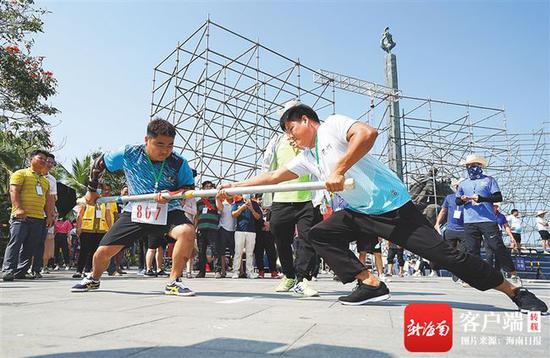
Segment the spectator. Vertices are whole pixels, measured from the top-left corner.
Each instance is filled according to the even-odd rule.
[[[387,276],[390,277],[393,275],[393,270],[394,260],[397,255],[399,270],[399,277],[404,277],[404,263],[405,265],[404,256],[404,249],[400,246],[389,241],[386,241],[387,249],[388,253],[387,258],[388,269],[387,272]]]
[[[154,277],[161,276],[166,277],[167,275],[164,269],[164,248],[167,243],[166,237],[163,235],[156,235],[150,234],[147,236],[148,242],[148,250],[146,256],[146,271],[144,275],[147,277]],[[153,258],[156,262],[156,271],[153,271]]]
[[[116,203],[112,202],[93,205],[82,205],[77,220],[77,232],[80,238],[80,242],[81,248],[76,272],[72,278],[81,278],[84,272],[90,272],[92,268],[92,258],[98,247],[100,241],[108,230],[113,225],[115,216],[114,216],[117,211]],[[100,192],[102,196],[110,196],[110,186],[103,184]]]
[[[277,259],[277,253],[275,247],[275,242],[273,234],[270,231],[269,221],[270,217],[269,209],[264,208],[262,218],[256,222],[256,238],[255,251],[256,263],[258,270],[258,278],[264,278],[265,276],[264,251],[267,254],[269,271],[272,278],[279,278],[279,274],[277,271],[276,263]],[[261,207],[262,194],[256,194],[253,200],[255,200]]]
[[[500,263],[505,271],[511,273],[511,281],[516,285],[521,286],[521,281],[516,271],[515,266],[509,253],[503,243],[501,233],[496,222],[496,217],[493,210],[492,203],[498,202],[502,201],[502,196],[497,181],[491,177],[483,174],[483,170],[487,165],[487,161],[484,157],[473,154],[467,156],[466,160],[461,164],[465,165],[468,172],[468,178],[461,182],[456,194],[456,205],[464,205],[464,219],[465,245],[468,253],[480,257],[480,252],[481,240],[483,239],[485,247],[495,252],[496,258]]]
[[[550,254],[549,239],[550,241],[550,227],[548,221],[544,217],[547,212],[542,210],[538,210],[536,214],[536,221],[537,229],[541,237],[543,250],[543,254]]]
[[[441,210],[436,218],[434,227],[443,237],[446,240],[451,244],[451,246],[457,249],[461,249],[464,241],[464,210],[463,205],[456,205],[456,192],[460,183],[464,180],[462,179],[452,179],[451,187],[455,193],[447,195],[444,200]],[[442,233],[441,226],[446,221],[446,228]],[[456,282],[459,278],[453,274],[452,279]]]
[[[70,233],[73,228],[71,221],[67,220],[62,220],[60,219],[55,222],[55,247],[54,254],[55,258],[56,268],[61,268],[63,265],[67,271],[70,266],[69,249]]]
[[[499,226],[500,230],[506,232],[510,238],[510,242],[513,243],[514,239],[513,234],[506,218],[500,211],[500,203],[494,203],[493,206],[494,212],[496,217],[496,221]],[[494,251],[490,247],[486,247],[486,260],[494,267],[498,270],[502,269]]]
[[[521,220],[519,216],[519,211],[516,209],[512,209],[511,214],[507,218],[508,223],[512,231],[513,239],[511,242],[512,246],[512,252],[521,252],[521,242],[522,224]]]
[[[204,278],[206,274],[206,252],[209,244],[214,246],[215,266],[216,277],[220,279],[222,267],[222,258],[225,254],[225,244],[218,234],[219,228],[219,221],[220,213],[223,207],[220,197],[211,197],[207,198],[197,198],[196,204],[197,206],[196,224],[197,230],[197,242],[199,250],[199,271],[196,278]],[[214,184],[210,181],[204,181],[201,189],[206,190],[214,189]]]
[[[45,177],[47,156],[48,152],[41,150],[35,150],[30,155],[30,167],[15,171],[10,177],[10,198],[12,206],[10,224],[10,237],[5,251],[2,269],[2,279],[7,282],[16,279],[26,278],[33,279],[33,275],[27,273],[36,250],[37,245],[42,244],[46,229],[53,224],[54,214],[54,201],[52,196],[48,195],[50,188],[49,182]],[[46,211],[46,218],[43,216]]]
[[[226,243],[226,247],[225,250],[229,249],[229,253],[230,257],[234,257],[235,243],[235,229],[236,221],[232,214],[232,206],[234,202],[233,197],[230,197],[223,201],[222,206],[222,210],[220,213],[219,228],[219,232],[220,240]],[[220,273],[220,278],[226,277],[226,269],[225,254],[222,258],[222,269]]]
[[[41,243],[37,245],[33,260],[32,269],[32,273],[37,279],[42,277],[41,273],[43,268],[47,267],[50,259],[54,258],[54,249],[55,245],[54,238],[55,235],[54,230],[54,225],[48,227],[46,234],[41,239]],[[48,195],[52,197],[54,204],[57,200],[57,185],[56,180],[49,172],[56,164],[54,155],[48,152],[46,156],[46,165],[44,175],[49,182],[50,186],[49,193]],[[48,273],[48,270],[44,271]],[[54,210],[55,212],[55,205]]]
[[[232,207],[232,215],[236,220],[235,243],[235,253],[233,263],[233,273],[232,278],[239,278],[239,271],[241,266],[243,249],[246,249],[246,276],[250,279],[256,278],[254,271],[254,250],[256,238],[256,220],[259,220],[262,214],[261,209],[258,204],[250,199],[250,197],[245,197],[237,196]]]

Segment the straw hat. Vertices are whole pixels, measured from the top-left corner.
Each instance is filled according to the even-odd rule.
[[[463,166],[474,163],[478,163],[481,164],[481,167],[484,168],[487,166],[487,162],[486,158],[481,155],[475,154],[471,154],[467,156],[465,160],[460,163],[460,165],[464,165]]]
[[[450,183],[451,187],[457,187],[461,182],[465,180],[465,178],[453,178]]]
[[[539,216],[544,214],[548,212],[547,211],[539,210],[536,212],[536,216]]]

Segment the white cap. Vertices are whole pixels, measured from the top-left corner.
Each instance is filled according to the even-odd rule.
[[[544,214],[548,212],[543,210],[539,210],[536,212],[536,216],[539,216]]]
[[[294,99],[285,103],[284,108],[278,112],[279,116],[279,118],[282,117],[285,112],[289,109],[297,106],[302,104],[298,99]]]

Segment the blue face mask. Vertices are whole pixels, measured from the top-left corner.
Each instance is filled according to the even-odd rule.
[[[476,179],[480,179],[482,174],[483,174],[483,171],[481,167],[476,165],[477,166],[471,166],[467,168],[468,174],[470,179],[474,180]]]

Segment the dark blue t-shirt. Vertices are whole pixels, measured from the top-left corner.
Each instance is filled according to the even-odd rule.
[[[496,221],[499,226],[502,229],[500,230],[504,230],[504,225],[508,223],[507,218],[500,212],[496,214]]]
[[[235,231],[248,232],[256,232],[256,220],[249,209],[242,212],[236,219],[236,227]],[[237,209],[245,204],[244,200],[233,203],[232,211],[236,211]],[[258,213],[262,213],[260,206],[254,201],[252,201],[252,206]]]
[[[446,196],[444,202],[442,206],[443,208],[447,209],[447,230],[456,231],[464,231],[464,218],[463,205],[457,206],[455,201],[456,199],[456,194],[451,194]],[[455,211],[460,212],[460,218],[458,219],[455,218]]]

